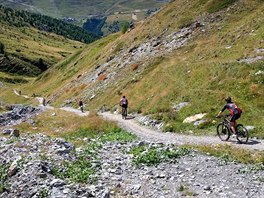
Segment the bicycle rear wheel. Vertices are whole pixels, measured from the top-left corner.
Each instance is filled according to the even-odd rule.
[[[242,124],[238,124],[236,127],[237,140],[241,143],[247,143],[248,141],[249,135],[248,131]]]
[[[123,106],[122,109],[122,119],[126,119],[126,110]]]
[[[228,127],[223,123],[219,123],[221,124],[218,124],[217,129],[217,134],[219,138],[223,141],[227,141],[229,139],[230,135],[230,131]]]

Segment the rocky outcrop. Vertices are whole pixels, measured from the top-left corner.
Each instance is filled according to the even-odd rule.
[[[9,111],[0,115],[0,126],[10,126],[18,124],[37,114],[41,112],[41,110],[42,109],[31,106],[15,105],[10,105],[12,106],[8,106],[7,108]]]

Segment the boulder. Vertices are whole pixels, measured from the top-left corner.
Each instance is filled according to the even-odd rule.
[[[188,117],[185,119],[184,119],[183,123],[190,123],[194,122],[198,120],[200,120],[207,114],[205,113],[199,113],[201,114],[197,114],[193,116]]]
[[[20,135],[20,131],[18,129],[14,129],[11,133],[10,136],[17,137],[21,136]]]
[[[20,160],[16,159],[18,160],[13,161],[9,168],[8,167],[7,175],[10,177],[14,175],[15,175],[18,170],[18,161]]]

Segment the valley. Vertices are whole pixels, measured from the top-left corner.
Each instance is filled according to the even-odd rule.
[[[261,198],[264,193],[264,116],[264,66],[264,3],[258,0],[177,0],[168,2],[154,1],[163,5],[162,9],[158,9],[145,19],[126,29],[94,40],[86,43],[82,40],[76,41],[29,25],[18,27],[6,21],[1,19],[0,71],[0,197],[126,197],[172,198],[177,197],[220,197]],[[227,96],[231,96],[233,101],[244,111],[238,121],[249,130],[249,141],[244,144],[239,144],[234,136],[227,141],[221,141],[216,133],[216,127],[221,120],[215,117],[223,107]],[[103,19],[114,21],[119,14],[130,17],[130,8],[144,10],[141,5],[154,5],[152,1],[108,1],[101,5],[99,1],[93,4],[113,16]],[[54,11],[50,3],[59,5],[56,11],[58,15],[68,9],[66,1],[37,1],[50,11]],[[128,100],[128,119],[121,119],[119,101],[124,94]],[[46,63],[48,67],[41,71],[30,63]],[[80,99],[84,104],[84,114],[78,108]],[[31,6],[35,1],[20,1]],[[83,1],[76,1],[72,8]],[[43,106],[42,98],[48,103]]]

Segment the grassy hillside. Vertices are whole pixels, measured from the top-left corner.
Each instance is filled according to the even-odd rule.
[[[224,98],[229,94],[242,108],[244,113],[239,121],[247,125],[255,125],[255,130],[251,132],[252,136],[263,137],[264,121],[264,102],[263,98],[264,86],[263,66],[264,46],[264,15],[264,5],[262,0],[226,0],[220,2],[216,0],[178,0],[172,2],[157,14],[138,26],[131,32],[123,35],[117,34],[102,39],[90,45],[78,54],[57,65],[55,69],[48,71],[39,78],[33,86],[37,86],[40,93],[47,95],[52,101],[54,105],[62,105],[67,100],[72,100],[74,105],[76,99],[83,98],[89,109],[99,109],[104,105],[112,110],[118,108],[117,104],[121,95],[125,94],[130,101],[129,113],[138,112],[149,115],[165,122],[164,130],[168,131],[200,133],[215,133],[215,127],[216,123],[215,116],[224,104]],[[148,56],[135,62],[130,62],[121,67],[123,63],[130,61],[128,54],[132,54],[131,49],[136,48],[145,42],[161,38],[165,39],[167,35],[177,32],[182,28],[191,26],[195,22],[199,22],[192,32],[187,43],[171,51],[165,51],[155,56]],[[206,118],[207,122],[197,128],[190,124],[182,124],[185,118],[197,113],[207,113]],[[188,106],[177,112],[173,109],[174,105],[182,102],[189,102]],[[111,61],[115,54],[115,62]]]
[[[28,27],[28,26],[36,28],[42,31],[50,32],[53,33],[64,36],[64,37],[86,43],[90,43],[97,39],[97,37],[90,33],[89,33],[82,28],[78,26],[73,25],[54,18],[49,17],[49,16],[37,14],[21,10],[22,11],[17,11],[12,9],[1,6],[0,7],[0,20],[4,22],[9,24],[10,26],[23,27]]]
[[[4,49],[6,56],[1,55],[0,58],[1,63],[0,66],[0,70],[2,71],[33,76],[40,74],[42,71],[39,64],[41,58],[44,66],[49,67],[54,64],[80,49],[83,45],[82,43],[70,40],[54,34],[40,31],[36,29],[28,27],[19,27],[11,26],[7,23],[0,20],[1,27],[0,32],[0,42],[4,44]]]

